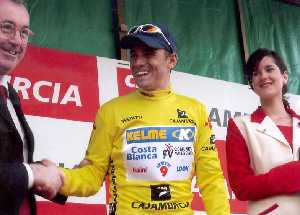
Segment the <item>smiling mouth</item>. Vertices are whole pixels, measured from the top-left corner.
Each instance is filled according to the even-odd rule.
[[[262,88],[272,85],[272,83],[271,82],[268,82],[260,84],[261,89]]]
[[[20,52],[16,50],[12,50],[0,49],[0,50],[4,56],[7,60],[15,60]]]
[[[12,55],[16,55],[17,53],[18,52],[14,50],[10,50],[8,53]]]
[[[8,43],[1,43],[0,46],[0,51],[8,56],[15,57],[23,51],[22,47],[13,45],[11,45]]]
[[[139,72],[134,73],[134,77],[142,77],[147,75],[150,73],[143,71]]]

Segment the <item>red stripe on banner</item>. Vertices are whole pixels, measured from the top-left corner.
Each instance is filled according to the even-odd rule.
[[[99,106],[99,97],[97,64],[95,56],[88,56],[80,54],[64,52],[56,50],[38,47],[30,45],[23,61],[12,74],[10,82],[18,92],[20,97],[25,114],[37,116],[41,116],[79,121],[93,122],[97,110]]]
[[[247,212],[247,203],[246,201],[242,201],[230,199],[230,205],[231,213],[238,214],[246,214]],[[193,210],[200,211],[205,211],[204,206],[203,200],[200,197],[198,193],[194,193],[194,197],[192,202],[192,206]]]
[[[238,213],[245,214],[247,211],[247,202],[243,201],[240,201],[236,199],[235,198],[234,194],[233,194],[228,182],[227,172],[226,153],[225,145],[225,141],[221,140],[220,140],[215,141],[215,142],[218,152],[224,174],[225,180],[226,178],[229,194],[229,199],[231,211],[231,213],[233,213],[240,214]],[[204,204],[202,199],[197,192],[193,192],[194,196],[193,198],[192,205],[193,210],[204,211]]]
[[[231,199],[230,202],[231,213],[242,214],[247,214],[247,205],[248,207],[247,201],[241,201],[234,199],[236,200]]]
[[[104,183],[106,191],[107,191],[106,194],[106,203],[108,206],[109,202],[111,195],[109,191],[109,184],[110,186],[109,182],[109,178],[107,175],[105,178],[105,183]]]
[[[71,203],[67,203],[64,205],[60,205],[50,202],[46,201],[38,201],[37,204],[37,214],[48,215],[84,215],[82,214],[89,215],[106,215],[106,205],[102,205],[98,204],[97,205],[93,204],[87,204]]]
[[[193,210],[203,211],[205,210],[204,208],[204,204],[202,199],[200,198],[199,193],[193,193],[193,195],[192,206]]]
[[[221,163],[221,164],[225,179],[226,179],[229,193],[230,201],[231,213],[246,213],[247,211],[247,202],[243,201],[238,201],[240,200],[235,199],[235,195],[233,193],[228,181],[227,167],[226,156],[226,148],[225,146],[226,142],[222,140],[216,140],[215,142],[218,152]]]

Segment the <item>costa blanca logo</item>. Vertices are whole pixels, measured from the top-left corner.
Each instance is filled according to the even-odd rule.
[[[157,159],[157,149],[158,148],[149,146],[145,147],[139,147],[133,146],[129,152],[127,154],[127,160],[146,160]]]

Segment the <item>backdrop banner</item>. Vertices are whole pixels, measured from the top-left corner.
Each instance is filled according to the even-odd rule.
[[[106,58],[78,54],[37,47],[31,45],[24,60],[11,76],[6,76],[7,80],[14,86],[20,96],[23,108],[34,134],[36,143],[34,157],[36,161],[45,158],[52,160],[58,165],[71,168],[83,159],[88,143],[97,109],[104,103],[113,98],[134,91],[136,87],[129,68],[129,62]],[[171,75],[172,87],[175,92],[195,98],[206,104],[208,109],[216,137],[216,142],[225,176],[227,179],[225,149],[225,142],[227,122],[229,118],[234,116],[248,114],[255,110],[259,104],[258,99],[248,86],[199,76],[177,71],[173,71]],[[107,181],[96,195],[89,197],[70,197],[65,206],[57,205],[38,196],[38,214],[50,215],[54,214],[73,215],[90,214],[106,214],[106,208],[109,197]],[[230,201],[232,214],[246,214],[246,203],[237,200],[228,183],[228,197]],[[193,180],[192,190],[194,194],[192,206],[196,214],[205,214],[199,190],[195,185],[195,180]],[[289,99],[295,109],[300,113],[300,96],[289,95]]]

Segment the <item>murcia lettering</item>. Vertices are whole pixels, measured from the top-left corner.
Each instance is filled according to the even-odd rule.
[[[79,91],[79,86],[75,85],[63,86],[62,88],[61,83],[56,83],[48,81],[41,80],[34,83],[31,83],[29,79],[20,77],[15,77],[13,84],[13,88],[14,87],[16,91],[21,93],[24,100],[28,100],[29,98],[28,90],[32,87],[32,94],[33,96],[37,101],[45,103],[60,104],[64,105],[71,102],[74,102],[77,107],[82,107],[82,104]],[[41,95],[42,88],[43,89],[47,89],[50,93],[49,95]],[[5,81],[10,82],[11,76],[5,76]],[[61,88],[66,89],[64,88],[68,89],[64,92],[61,89]]]

